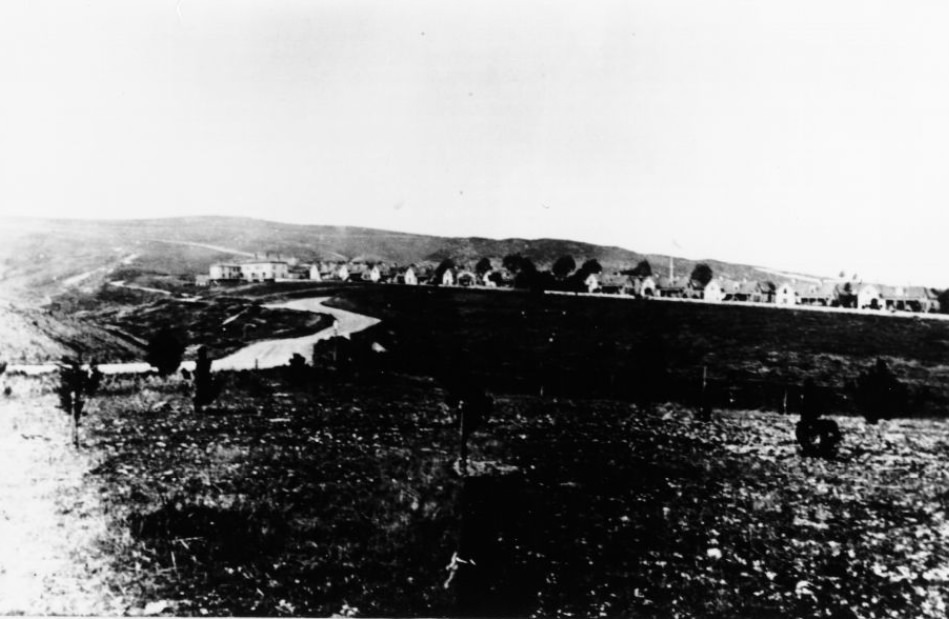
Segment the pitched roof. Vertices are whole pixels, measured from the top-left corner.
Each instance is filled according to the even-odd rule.
[[[835,298],[839,295],[840,290],[838,284],[831,282],[825,282],[818,284],[808,284],[806,291],[806,298],[830,299]]]
[[[659,278],[656,283],[659,290],[684,290],[690,287],[690,282],[687,278],[681,277],[669,278],[664,276]]]
[[[617,273],[609,273],[603,272],[598,275],[598,280],[601,286],[616,286],[620,287],[630,285],[630,279],[628,276]]]

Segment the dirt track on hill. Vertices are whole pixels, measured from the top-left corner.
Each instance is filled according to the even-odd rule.
[[[26,395],[0,401],[0,566],[0,614],[58,615],[113,615],[125,613],[126,602],[108,588],[110,568],[107,558],[96,545],[104,530],[105,520],[96,491],[83,477],[92,466],[86,454],[72,446],[69,422],[50,396]]]

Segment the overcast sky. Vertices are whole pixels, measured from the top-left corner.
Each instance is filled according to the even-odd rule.
[[[0,9],[0,209],[7,214],[114,218],[207,214],[245,215],[290,222],[360,225],[443,235],[555,237],[618,245],[641,252],[668,252],[831,274],[844,270],[891,281],[949,285],[944,239],[949,188],[949,6],[944,2],[735,1],[557,2],[202,0],[74,1],[2,0]]]

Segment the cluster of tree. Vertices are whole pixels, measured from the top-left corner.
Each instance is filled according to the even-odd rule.
[[[503,258],[502,265],[505,269],[514,275],[513,284],[515,288],[527,289],[536,291],[553,290],[579,291],[585,289],[585,281],[590,274],[598,274],[602,272],[602,267],[596,259],[588,259],[578,268],[572,256],[562,256],[556,260],[549,271],[540,271],[530,259],[519,254],[511,254]]]
[[[505,256],[501,262],[502,269],[510,275],[513,287],[537,291],[556,290],[577,292],[586,290],[586,281],[590,274],[602,274],[603,268],[597,259],[588,259],[579,266],[573,256],[564,255],[555,260],[549,270],[540,270],[529,257],[516,253]],[[488,277],[497,284],[502,284],[505,280],[501,272],[495,269],[490,259],[483,256],[475,265],[474,272],[480,278]],[[711,267],[703,262],[695,266],[690,275],[691,284],[698,288],[704,288],[714,277]],[[632,278],[644,278],[653,276],[653,270],[648,260],[643,259],[632,268],[619,273]],[[446,258],[439,264],[434,273],[435,282],[440,284],[446,271],[453,270],[457,267],[455,260]]]

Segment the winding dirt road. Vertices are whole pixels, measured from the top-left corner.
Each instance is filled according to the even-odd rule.
[[[286,365],[294,353],[301,354],[308,362],[311,358],[313,345],[317,342],[338,335],[346,337],[380,323],[379,319],[323,305],[330,297],[318,297],[264,305],[268,308],[312,312],[332,315],[337,320],[334,326],[313,334],[297,338],[274,339],[257,342],[213,362],[211,371],[263,369]],[[105,374],[139,374],[151,371],[152,367],[146,362],[127,362],[123,363],[103,363],[98,365],[99,370]],[[50,373],[58,371],[57,364],[10,364],[8,370],[31,375]],[[195,365],[193,361],[182,362],[181,368],[192,371]]]
[[[265,305],[268,308],[322,313],[332,315],[336,320],[335,325],[314,334],[297,338],[266,340],[252,344],[228,356],[213,362],[211,370],[238,370],[271,368],[286,365],[294,354],[299,354],[309,361],[312,356],[313,346],[316,342],[330,338],[337,334],[345,337],[368,328],[380,322],[378,319],[330,307],[324,305],[327,297],[300,299],[287,302]]]

